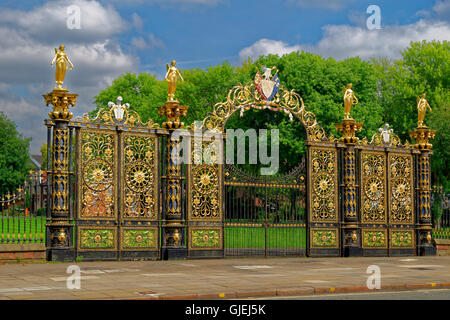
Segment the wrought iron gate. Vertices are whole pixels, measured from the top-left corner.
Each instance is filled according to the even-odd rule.
[[[77,256],[87,259],[133,259],[137,258],[154,259],[160,257],[160,194],[159,190],[160,172],[160,148],[159,137],[154,129],[143,129],[139,126],[126,126],[126,120],[121,125],[112,127],[106,124],[90,124],[86,122],[76,122],[77,187],[76,230],[76,250]]]
[[[225,256],[239,256],[260,255],[267,256],[304,255],[306,251],[306,181],[305,158],[301,163],[288,174],[279,176],[256,176],[248,174],[233,165],[227,165],[225,172],[225,227],[224,232]]]

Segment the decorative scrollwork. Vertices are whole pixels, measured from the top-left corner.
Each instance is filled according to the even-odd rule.
[[[386,221],[385,192],[385,157],[382,153],[368,152],[365,151],[361,153],[361,170],[362,192],[361,199],[362,197],[362,221],[371,223],[378,222],[378,223]]]
[[[191,199],[190,213],[191,219],[214,219],[212,220],[220,219],[222,213],[221,204],[220,183],[219,178],[221,169],[217,162],[212,162],[212,164],[203,163],[203,164],[196,165],[194,160],[194,164],[191,165],[190,173],[192,178],[190,188]],[[195,150],[198,148],[192,148],[192,159],[200,152],[203,152],[208,146],[208,142],[203,142],[201,150]],[[215,158],[215,151],[214,148],[211,152],[211,156]]]
[[[412,165],[412,159],[411,155],[393,154],[389,154],[390,182],[390,200],[391,204],[390,221],[393,223],[413,223],[413,214]]]
[[[291,120],[295,116],[304,126],[307,133],[308,140],[313,141],[325,141],[329,140],[333,141],[337,140],[331,134],[328,138],[326,133],[317,121],[313,112],[307,111],[302,98],[293,90],[288,90],[281,85],[278,91],[271,101],[266,100],[255,87],[255,82],[251,81],[245,85],[240,84],[232,88],[228,93],[226,101],[215,104],[212,112],[208,113],[202,124],[204,129],[215,130],[221,132],[225,131],[225,125],[230,116],[237,111],[240,111],[241,115],[246,111],[252,108],[260,110],[267,109],[273,111],[280,111],[288,114]]]
[[[95,124],[118,125],[125,125],[131,127],[159,128],[161,126],[157,123],[155,123],[150,117],[146,122],[142,122],[142,121],[139,115],[136,111],[125,108],[121,109],[123,113],[120,120],[117,119],[114,113],[114,110],[117,109],[117,105],[109,108],[107,107],[102,108],[99,110],[94,118],[90,118],[89,114],[85,113],[82,117],[78,117],[74,120],[77,122],[81,122]]]
[[[115,154],[115,135],[109,132],[93,131],[86,131],[80,133],[81,141],[80,169],[81,175],[80,193],[81,199],[80,217],[110,217],[114,216],[114,182],[115,176],[114,172]]]
[[[292,184],[301,185],[305,186],[306,172],[306,161],[303,157],[302,160],[299,165],[298,165],[289,172],[285,174],[279,175],[262,176],[250,174],[240,169],[233,164],[226,165],[225,170],[225,181],[230,183],[236,181],[243,183],[259,184],[278,185],[285,185]]]
[[[155,136],[141,135],[134,134],[125,134],[124,139],[123,157],[124,179],[123,201],[124,208],[123,210],[125,218],[135,218],[156,219],[157,214],[156,209],[156,178],[157,162],[155,150],[156,150],[156,140]]]
[[[312,148],[310,163],[312,164],[311,175],[311,183],[312,187],[311,194],[311,212],[312,210],[311,220],[319,222],[332,221],[337,221],[337,171],[336,167],[337,163],[337,155],[336,150],[328,149],[324,149]]]

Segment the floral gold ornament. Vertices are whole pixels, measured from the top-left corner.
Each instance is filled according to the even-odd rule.
[[[290,120],[297,119],[302,123],[305,128],[307,135],[308,141],[332,141],[336,139],[331,135],[327,136],[324,130],[317,121],[313,112],[307,110],[301,97],[293,90],[287,90],[284,86],[280,84],[277,75],[272,76],[271,72],[277,68],[265,68],[263,74],[257,73],[254,80],[244,85],[240,84],[229,90],[226,101],[215,104],[211,113],[210,111],[202,123],[202,127],[206,130],[212,130],[220,132],[224,132],[226,123],[233,113],[239,111],[242,116],[245,111],[252,109],[277,111],[282,112],[288,115]]]
[[[79,217],[88,218],[94,218],[98,217],[113,218],[115,211],[115,173],[114,175],[116,156],[115,154],[117,139],[116,135],[106,131],[88,130],[83,130],[79,136],[79,147],[80,154],[79,169],[81,181],[78,187],[80,200],[79,213]]]
[[[123,205],[124,218],[129,219],[135,218],[153,220],[157,218],[157,184],[156,178],[158,169],[157,164],[158,158],[155,152],[158,144],[155,135],[131,133],[124,133],[124,146],[123,150],[124,155],[122,165],[124,172],[124,182],[123,195],[127,200]]]
[[[413,181],[412,172],[412,163],[413,163],[411,155],[390,153],[388,157],[389,169],[390,173],[389,177],[390,183],[390,195],[389,193],[391,211],[390,214],[390,222],[399,224],[408,223],[414,223],[413,206],[413,194],[412,185]]]
[[[221,248],[221,231],[217,229],[192,229],[191,232],[190,243],[190,247],[194,249],[199,249],[204,248],[211,249],[215,248],[217,249]]]
[[[337,231],[335,230],[318,230],[312,229],[311,232],[312,243],[312,247],[337,247]]]
[[[413,240],[414,238],[413,231],[399,231],[391,230],[390,233],[391,243],[392,247],[409,247],[409,248],[413,247]]]
[[[368,248],[386,248],[387,246],[387,242],[386,231],[384,230],[363,230],[363,247]]]
[[[143,229],[137,229],[125,228],[122,232],[122,249],[152,249],[156,248],[157,243],[156,240],[157,233],[156,229],[152,227],[147,229],[141,228]]]
[[[336,221],[337,217],[336,211],[337,197],[337,174],[336,161],[337,157],[336,150],[332,149],[312,148],[310,157],[310,161],[314,164],[310,175],[310,179],[312,187],[312,191],[310,194],[310,200],[312,204],[311,221]]]

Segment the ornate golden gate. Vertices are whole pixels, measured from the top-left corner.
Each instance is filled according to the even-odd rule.
[[[219,257],[224,256],[224,191],[223,162],[216,162],[222,155],[212,152],[209,163],[195,161],[198,151],[188,152],[192,162],[186,166],[179,161],[179,143],[185,138],[174,133],[185,125],[179,119],[187,114],[187,108],[173,98],[174,90],[173,85],[168,100],[158,111],[167,118],[161,128],[150,120],[143,124],[137,113],[117,104],[101,110],[93,120],[86,115],[74,121],[68,107],[75,105],[77,95],[69,93],[67,89],[57,88],[44,96],[47,105],[52,103],[53,109],[45,123],[47,127],[47,157],[52,160],[47,169],[48,198],[46,233],[47,256],[48,260],[73,260],[76,256],[88,259],[137,259]],[[430,200],[430,158],[432,145],[428,142],[436,134],[423,124],[423,113],[417,128],[409,133],[417,144],[402,143],[386,126],[369,141],[365,138],[361,140],[355,134],[363,125],[349,117],[351,105],[357,102],[349,84],[344,99],[345,118],[335,126],[342,135],[341,139],[326,134],[313,113],[307,110],[300,95],[281,86],[276,75],[270,80],[271,69],[265,69],[264,80],[258,72],[253,82],[230,89],[226,102],[218,103],[203,121],[200,128],[191,127],[185,134],[191,137],[199,132],[202,137],[205,132],[223,137],[227,120],[236,110],[242,114],[251,108],[283,112],[302,123],[306,131],[307,159],[306,163],[307,255],[312,256],[431,255],[436,253],[432,244]],[[73,169],[73,133],[74,129],[76,144],[75,173]],[[202,143],[199,151],[202,155],[210,143]]]
[[[159,190],[160,172],[160,143],[154,123],[142,123],[136,113],[125,109],[123,118],[119,121],[113,116],[113,110],[102,109],[94,120],[86,116],[83,120],[72,123],[76,130],[77,179],[76,238],[76,254],[86,259],[111,259],[160,258],[160,247],[160,194]]]
[[[416,235],[415,228],[416,214],[415,191],[417,187],[417,182],[414,176],[416,156],[419,152],[408,145],[401,145],[399,139],[393,133],[389,133],[389,142],[383,142],[380,134],[376,134],[370,143],[360,146],[360,164],[361,198],[360,202],[362,247],[366,255],[410,255],[415,254]]]

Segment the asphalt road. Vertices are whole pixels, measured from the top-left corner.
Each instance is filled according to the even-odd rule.
[[[362,292],[364,293],[339,294],[313,295],[309,296],[293,296],[260,298],[264,300],[450,300],[450,289],[433,289],[429,290],[400,291]]]

